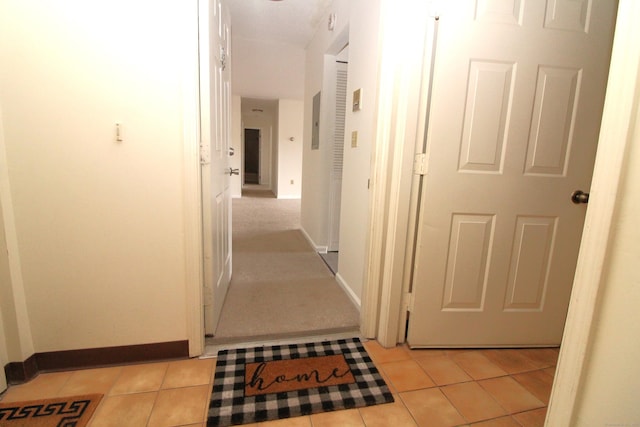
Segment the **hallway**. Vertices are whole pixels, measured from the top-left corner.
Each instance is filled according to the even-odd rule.
[[[214,345],[261,340],[269,340],[323,334],[350,332],[358,335],[359,312],[347,296],[321,258],[310,246],[300,229],[300,200],[290,200],[276,199],[270,191],[244,190],[242,199],[233,199],[233,270],[231,282],[217,330],[213,338],[207,337],[206,345]]]

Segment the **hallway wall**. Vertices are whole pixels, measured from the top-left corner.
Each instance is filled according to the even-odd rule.
[[[363,0],[334,0],[328,13],[336,13],[337,27],[331,32],[322,22],[307,50],[305,110],[305,138],[303,150],[302,227],[317,247],[326,247],[329,239],[328,219],[330,147],[328,139],[333,134],[321,128],[320,150],[311,150],[311,117],[313,96],[322,89],[328,73],[333,68],[326,65],[325,55],[334,55],[341,51],[345,44],[349,42],[349,72],[347,84],[347,110],[345,128],[345,143],[340,238],[340,260],[337,277],[348,289],[356,302],[360,300],[362,293],[368,228],[369,204],[368,181],[370,177],[371,150],[375,132],[374,126],[379,54],[379,45],[378,41],[380,2]],[[321,102],[321,117],[326,117],[332,110],[330,95],[323,94]],[[355,112],[350,108],[356,88],[362,91],[362,109]],[[351,137],[353,130],[358,133],[357,147],[351,147]]]
[[[8,171],[6,184],[11,196],[20,268],[28,318],[32,334],[33,351],[37,352],[187,340],[183,167],[184,168],[184,101],[193,95],[184,84],[196,68],[193,53],[197,17],[195,4],[175,0],[152,4],[115,0],[108,2],[65,1],[47,4],[36,0],[7,0],[0,2],[0,63],[12,65],[1,69],[0,102]],[[116,142],[116,122],[122,123],[122,142]],[[12,354],[13,360],[26,356]]]
[[[276,142],[276,168],[277,174],[275,195],[281,199],[296,199],[301,198],[303,126],[303,102],[300,100],[280,99],[278,103],[278,122]],[[294,139],[292,142],[290,138]]]

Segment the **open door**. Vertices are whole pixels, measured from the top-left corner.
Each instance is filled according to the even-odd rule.
[[[201,166],[203,222],[204,286],[204,311],[205,333],[210,336],[215,333],[231,277],[231,217],[230,188],[229,184],[231,172],[229,167],[231,107],[230,76],[230,19],[229,14],[222,0],[199,0],[200,62],[201,132]]]
[[[437,39],[433,88],[427,140],[427,165],[422,192],[413,287],[414,304],[409,320],[408,341],[412,347],[519,346],[557,345],[561,342],[586,209],[586,198],[571,199],[575,189],[589,192],[604,98],[617,2],[605,1],[546,0],[525,2],[486,1],[442,2]]]

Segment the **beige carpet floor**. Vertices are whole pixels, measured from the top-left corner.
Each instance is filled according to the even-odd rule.
[[[243,198],[233,200],[233,275],[218,327],[213,338],[207,338],[207,344],[300,336],[343,331],[358,331],[359,313],[335,279],[332,273],[307,241],[300,230],[300,200],[278,200],[270,192],[251,190],[243,192]]]

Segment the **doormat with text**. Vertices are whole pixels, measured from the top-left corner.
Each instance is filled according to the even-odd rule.
[[[0,403],[0,426],[7,427],[37,427],[66,426],[83,427],[87,424],[103,396],[99,394],[75,396],[27,401]]]
[[[220,351],[217,358],[213,389],[209,406],[207,426],[214,427],[238,425],[299,416],[322,412],[361,407],[393,402],[393,396],[358,338],[352,338],[325,342],[264,347]]]

